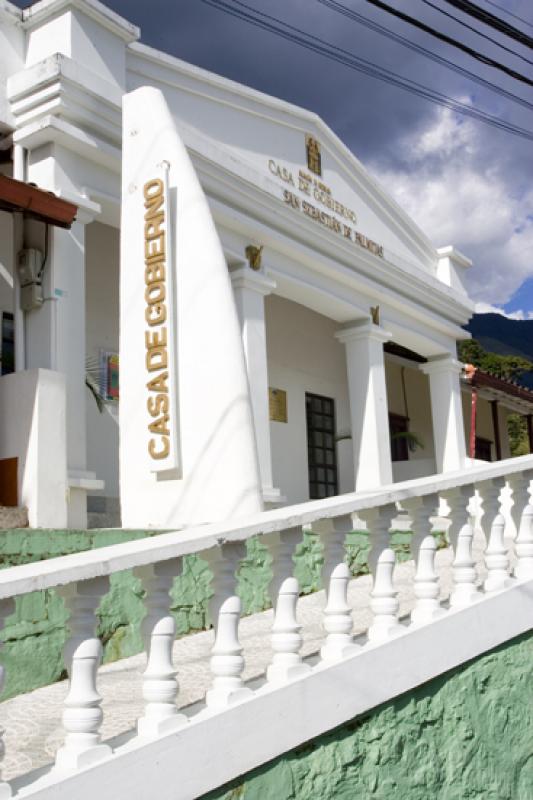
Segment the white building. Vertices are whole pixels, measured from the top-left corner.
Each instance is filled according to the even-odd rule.
[[[14,372],[0,377],[0,463],[17,473],[17,503],[28,507],[31,526],[86,527],[87,506],[109,524],[117,518],[119,492],[119,430],[116,356],[119,351],[119,287],[122,135],[121,110],[123,94],[147,85],[162,90],[207,197],[223,249],[241,326],[264,504],[291,503],[461,468],[467,463],[464,414],[456,346],[474,309],[462,282],[470,261],[450,246],[437,249],[317,115],[200,69],[140,43],[140,30],[95,0],[41,0],[24,11],[0,0],[0,169],[5,174],[37,185],[77,205],[77,218],[70,231],[51,227],[47,246],[44,224],[26,220],[23,236],[14,216],[0,210],[0,295],[3,371],[8,374],[10,346],[14,348]],[[47,257],[42,276],[42,303],[31,310],[21,310],[17,254],[21,248],[38,250]],[[492,396],[481,397],[479,417],[487,429],[482,435],[503,458],[507,455],[506,416],[508,409],[527,411],[527,398],[498,398],[499,445],[483,408]],[[405,432],[415,433],[419,443],[411,453]],[[216,406],[217,384],[212,386],[212,401]],[[94,395],[104,395],[102,411]]]

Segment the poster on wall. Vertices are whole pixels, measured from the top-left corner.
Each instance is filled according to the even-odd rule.
[[[103,398],[108,401],[119,401],[119,355],[115,352],[104,350],[100,350],[100,376],[99,374],[100,393]]]

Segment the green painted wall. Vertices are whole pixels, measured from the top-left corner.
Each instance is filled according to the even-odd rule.
[[[533,633],[529,633],[449,673],[422,686],[254,771],[230,785],[207,795],[202,800],[371,800],[533,800]]]
[[[65,675],[62,654],[66,633],[66,612],[62,599],[53,591],[35,592],[16,599],[16,612],[8,618],[1,637],[5,644],[0,653],[0,661],[6,668],[6,683],[2,699],[54,682]],[[49,558],[141,538],[158,532],[118,530],[79,531],[18,529],[0,532],[0,568],[40,561]],[[100,606],[98,634],[103,641],[105,663],[141,652],[140,623],[145,613],[141,584],[130,571],[112,575],[110,592],[103,599]],[[172,593],[172,610],[176,619],[179,636],[208,626],[207,603],[210,593],[211,574],[204,559],[192,556],[184,559],[184,574],[175,581]],[[267,591],[271,577],[270,558],[265,547],[256,539],[248,542],[247,557],[241,564],[238,579],[238,589],[246,614],[270,607]],[[297,574],[303,594],[319,589],[322,549],[317,535],[306,533],[302,544],[298,547],[295,558]],[[353,574],[361,574],[367,571],[368,536],[354,531],[349,537],[348,558]],[[396,532],[391,538],[400,559],[408,558],[410,534]]]

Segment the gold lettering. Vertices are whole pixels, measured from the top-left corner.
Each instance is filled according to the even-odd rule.
[[[157,347],[166,347],[167,343],[167,331],[166,327],[162,327],[160,331],[145,331],[145,345],[148,350]]]
[[[160,259],[156,262],[150,262],[145,267],[145,283],[150,284],[161,281],[165,281],[166,275],[165,265],[163,259]]]
[[[165,235],[163,231],[161,235],[153,239],[145,239],[145,259],[148,261],[155,257],[165,256]]]
[[[146,369],[150,372],[167,368],[168,364],[167,350],[165,346],[153,347],[146,351]]]
[[[166,294],[165,284],[161,281],[148,284],[145,290],[145,300],[148,305],[152,305],[161,302],[165,300]]]
[[[167,315],[165,303],[156,303],[147,306],[145,310],[145,318],[148,325],[152,326],[161,324],[166,321]]]
[[[156,417],[162,414],[166,414],[168,420],[169,400],[168,395],[164,394],[159,394],[154,397],[149,397],[147,400],[147,407],[149,412],[152,417]]]
[[[168,376],[168,372],[165,371],[155,377],[149,381],[146,385],[148,390],[160,393],[168,393],[168,388],[167,384]]]
[[[162,436],[160,440],[162,446],[162,450],[156,450],[156,439],[150,439],[148,446],[148,451],[151,457],[157,460],[166,458],[169,454],[170,450],[170,442],[168,436]]]
[[[170,432],[168,428],[169,418],[169,414],[163,414],[163,415],[154,421],[155,422],[150,423],[148,427],[151,432],[156,434],[169,436]]]

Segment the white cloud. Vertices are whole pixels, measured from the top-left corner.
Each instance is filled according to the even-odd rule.
[[[518,320],[526,320],[533,319],[533,311],[529,311],[519,310],[511,312],[506,312],[503,308],[495,306],[485,302],[481,301],[475,304],[475,314],[494,313],[503,316],[509,319]]]
[[[497,160],[479,131],[481,126],[459,119],[448,109],[440,109],[428,128],[417,140],[404,140],[400,143],[402,168],[374,168],[379,180],[438,247],[453,244],[475,262],[467,277],[470,293],[474,299],[494,307],[506,303],[527,277],[533,275],[533,188],[520,189],[506,173],[505,165]],[[524,318],[529,318],[529,311],[523,311]]]

